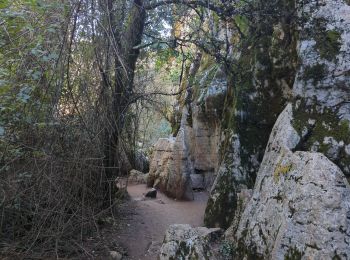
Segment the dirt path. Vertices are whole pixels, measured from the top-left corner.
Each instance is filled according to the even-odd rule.
[[[177,201],[169,198],[158,192],[157,199],[144,199],[143,195],[147,190],[146,185],[133,185],[128,187],[128,191],[132,199],[131,201],[124,205],[130,213],[124,221],[117,235],[117,239],[120,245],[126,249],[128,253],[128,259],[137,260],[152,260],[156,259],[166,230],[170,224],[189,224],[193,226],[199,226],[203,225],[203,218],[208,195],[206,192],[195,192],[195,201]]]

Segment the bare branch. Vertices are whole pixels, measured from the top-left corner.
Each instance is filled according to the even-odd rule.
[[[215,12],[220,16],[222,16],[230,14],[230,15],[234,14],[234,9],[230,6],[219,6],[209,2],[210,1],[198,0],[162,0],[164,1],[160,1],[154,2],[144,6],[145,10],[150,10],[163,6],[170,4],[179,4],[186,5],[190,7],[204,7]]]

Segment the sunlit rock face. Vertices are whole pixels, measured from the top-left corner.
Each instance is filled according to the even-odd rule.
[[[242,257],[247,255],[272,259],[286,259],[286,257],[293,257],[290,259],[348,259],[350,255],[350,189],[349,184],[341,170],[321,153],[294,151],[301,139],[292,125],[293,115],[292,106],[288,105],[277,121],[270,138],[263,161],[260,168],[252,197],[241,216],[234,243],[237,247],[237,256]]]
[[[180,130],[177,138],[161,138],[155,145],[150,165],[150,170],[147,182],[148,186],[157,188],[172,197],[180,199],[191,199],[191,193],[186,193],[189,180],[189,168],[186,147],[184,141],[183,131]]]

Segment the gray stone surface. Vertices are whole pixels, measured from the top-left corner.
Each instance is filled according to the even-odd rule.
[[[159,258],[160,260],[179,259],[187,260],[188,259],[201,259],[216,260],[221,259],[219,250],[219,246],[217,243],[221,241],[221,237],[223,233],[221,229],[216,228],[210,229],[203,227],[193,228],[189,225],[183,224],[176,224],[170,226],[166,232],[163,244],[162,245]]]
[[[349,185],[344,175],[339,168],[323,155],[319,153],[292,151],[297,145],[300,139],[298,135],[291,125],[292,117],[292,106],[288,105],[277,121],[271,135],[261,167],[258,174],[252,198],[247,205],[241,217],[235,240],[240,247],[251,250],[256,254],[271,259],[285,259],[286,256],[299,255],[304,259],[331,259],[336,256],[347,260],[350,256],[350,190]]]
[[[154,148],[150,163],[150,168],[148,180],[148,185],[154,187],[158,188],[168,195],[180,199],[193,199],[193,189],[209,189],[214,180],[219,161],[219,146],[221,142],[219,113],[215,106],[223,100],[226,87],[226,82],[222,79],[219,84],[217,79],[213,79],[208,88],[204,90],[200,102],[204,102],[201,106],[195,102],[183,107],[181,122],[179,132],[175,138],[163,138],[159,139]]]
[[[300,19],[304,18],[305,23],[299,28],[300,38],[297,48],[300,65],[296,78],[293,89],[294,96],[304,98],[307,102],[311,104],[316,102],[318,106],[334,108],[337,107],[339,116],[350,121],[350,104],[347,102],[350,97],[350,5],[344,0],[323,0],[321,1],[297,1],[298,15]],[[322,68],[324,69],[313,70],[311,69]]]
[[[148,174],[146,174],[137,170],[134,169],[130,171],[128,181],[129,184],[146,184],[147,182]]]

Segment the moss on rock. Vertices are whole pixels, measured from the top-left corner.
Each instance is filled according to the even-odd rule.
[[[303,138],[296,150],[309,151],[313,150],[323,153],[343,170],[345,174],[350,175],[346,167],[349,167],[350,159],[350,155],[347,154],[344,149],[344,145],[350,144],[350,134],[349,121],[340,119],[335,112],[326,108],[320,111],[314,106],[310,105],[306,105],[305,101],[302,101],[298,107],[294,107],[293,113],[294,117],[292,124],[294,128]],[[343,144],[336,159],[329,156],[329,152],[332,147],[331,143],[325,143],[326,138],[333,138],[338,143],[343,143]]]
[[[319,53],[321,58],[326,59],[330,61],[334,61],[335,60],[337,55],[339,54],[341,46],[341,33],[336,30],[326,30],[325,28],[324,22],[320,21],[316,29],[316,33],[314,39],[315,37],[316,44],[315,46]]]
[[[307,66],[305,69],[304,73],[303,78],[305,81],[309,80],[313,80],[313,84],[316,84],[322,80],[326,75],[327,69],[325,64],[317,64],[313,66]]]
[[[282,111],[289,97],[285,93],[290,92],[294,82],[297,60],[295,31],[288,21],[282,24],[279,17],[272,16],[267,19],[263,17],[256,17],[255,21],[250,21],[248,28],[244,27],[247,23],[240,17],[234,19],[245,35],[236,45],[240,54],[239,60],[232,63],[231,76],[232,80],[229,85],[223,111],[222,128],[225,136],[221,149],[223,158],[227,158],[232,140],[232,136],[236,135],[239,140],[240,148],[232,152],[240,161],[239,165],[233,165],[230,161],[226,161],[226,172],[218,177],[214,190],[208,202],[205,217],[205,224],[210,227],[219,226],[225,228],[229,226],[235,215],[237,206],[237,193],[241,184],[248,188],[252,188],[273,126],[278,116]],[[277,8],[293,10],[294,2],[285,0],[278,4]],[[269,10],[272,6],[267,2],[258,2],[256,8]],[[234,176],[242,176],[239,178]]]
[[[220,227],[226,229],[229,227],[233,219],[236,208],[237,200],[236,189],[233,178],[232,174],[228,171],[221,173],[223,174],[217,178],[219,178],[217,184],[207,203],[206,211],[205,209],[204,223],[206,227]]]

